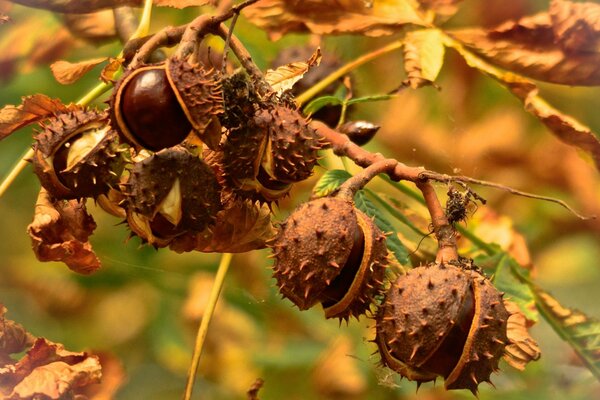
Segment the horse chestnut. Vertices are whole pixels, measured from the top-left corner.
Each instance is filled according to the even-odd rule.
[[[41,125],[43,129],[35,136],[34,153],[32,160],[35,172],[44,188],[57,199],[71,199],[87,197],[97,197],[107,192],[110,187],[116,187],[123,169],[124,163],[118,143],[117,133],[111,129],[105,114],[95,110],[75,107],[69,111],[57,114]]]
[[[430,266],[418,267],[399,277],[390,287],[376,317],[376,342],[384,364],[408,379],[423,382],[434,380],[439,376],[444,376],[446,389],[468,389],[475,393],[480,382],[489,381],[490,374],[498,369],[498,363],[508,342],[507,333],[507,321],[509,314],[503,304],[502,296],[486,277],[474,270],[447,264],[437,264]]]
[[[338,198],[321,198],[303,204],[291,214],[281,228],[272,246],[275,260],[273,270],[281,294],[289,299],[303,311],[318,303],[322,304],[327,318],[347,319],[352,316],[357,317],[368,311],[375,297],[380,294],[383,283],[387,261],[387,249],[384,235],[374,224],[371,219],[354,207],[351,201]]]
[[[220,139],[220,127],[216,116],[223,111],[222,99],[219,82],[199,65],[192,65],[176,58],[172,58],[161,64],[141,67],[127,72],[118,83],[111,99],[111,117],[113,124],[125,139],[137,147],[157,151],[180,144],[192,131],[211,148],[215,148]]]

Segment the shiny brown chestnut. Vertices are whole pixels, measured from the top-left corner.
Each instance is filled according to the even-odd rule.
[[[156,151],[179,144],[188,136],[192,129],[192,125],[188,120],[171,87],[164,66],[151,66],[137,69],[125,77],[119,87],[119,93],[114,99],[113,109],[120,131],[129,142],[151,150]]]
[[[218,79],[199,65],[193,65],[184,60],[172,58],[161,64],[145,66],[126,72],[117,84],[111,99],[111,119],[115,127],[126,140],[138,148],[143,148],[153,151],[157,151],[180,144],[192,132],[210,147],[215,149],[220,139],[220,127],[217,116],[223,111],[221,91]]]

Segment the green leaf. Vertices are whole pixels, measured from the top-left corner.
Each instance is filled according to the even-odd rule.
[[[310,102],[303,110],[305,115],[309,115],[314,113],[318,111],[322,108],[329,105],[339,105],[343,104],[343,100],[335,96],[324,96],[315,99]]]
[[[417,88],[431,83],[436,79],[442,67],[444,59],[445,49],[441,32],[436,29],[424,29],[407,33],[404,43],[404,66],[407,76],[408,84],[413,88]]]
[[[569,343],[574,350],[598,380],[600,380],[600,321],[590,317],[579,311],[562,306],[558,301],[540,288],[532,284],[531,286],[537,307],[544,318],[552,327],[562,339]]]
[[[398,261],[402,265],[409,265],[409,257],[408,259],[409,252],[399,239],[396,230],[390,222],[385,217],[381,211],[366,197],[366,193],[361,190],[357,192],[354,199],[356,206],[359,209],[369,216],[375,218],[375,223],[383,232],[390,233],[386,241],[388,249],[393,253]]]
[[[492,281],[497,289],[506,293],[506,297],[517,304],[527,319],[533,321],[538,321],[538,315],[536,310],[533,292],[527,283],[520,279],[515,270],[515,268],[523,269],[505,252],[499,259],[497,255],[491,256],[498,261]],[[518,272],[521,274],[527,273],[523,270]]]
[[[350,105],[369,102],[384,101],[392,99],[398,96],[394,94],[380,94],[378,95],[374,95],[355,98],[348,100],[347,103],[348,107]]]
[[[314,196],[319,197],[323,197],[328,195],[335,191],[340,185],[352,176],[351,174],[344,170],[329,170],[323,174],[323,175],[316,184],[313,189]]]
[[[307,115],[312,114],[316,112],[322,108],[329,105],[340,105],[345,104],[348,106],[355,104],[370,102],[383,101],[389,100],[397,97],[397,95],[391,94],[377,94],[379,95],[374,95],[355,98],[348,100],[347,101],[335,96],[326,96],[320,97],[312,101],[304,108],[303,112]]]

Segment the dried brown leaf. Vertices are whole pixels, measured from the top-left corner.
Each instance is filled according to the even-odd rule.
[[[21,71],[26,74],[35,68],[42,65],[46,66],[66,55],[69,51],[75,47],[77,41],[67,29],[63,27],[52,34],[52,40],[41,40],[25,58]]]
[[[291,90],[295,83],[302,79],[305,73],[306,73],[313,67],[319,65],[322,57],[320,48],[317,48],[310,58],[307,61],[293,62],[279,67],[274,70],[270,69],[265,73],[265,78],[276,93],[281,93],[287,90]]]
[[[448,40],[446,44],[456,49],[470,66],[477,69],[500,82],[522,101],[526,109],[548,127],[555,136],[564,143],[577,147],[590,155],[595,163],[596,168],[600,170],[600,140],[590,129],[573,118],[558,111],[539,96],[538,88],[533,82],[507,71],[495,67],[473,53],[456,41]]]
[[[557,0],[552,0],[549,11],[555,36],[559,43],[565,51],[578,52],[600,52],[600,4],[590,2],[574,3],[569,1]]]
[[[201,233],[179,237],[172,242],[170,248],[177,252],[191,251],[240,253],[265,247],[267,241],[273,237],[275,230],[271,222],[271,214],[267,205],[260,205],[245,201],[231,201],[226,208],[218,213],[215,225]]]
[[[198,6],[202,6],[214,2],[210,0],[154,0],[153,2],[155,6],[171,7],[181,9],[188,7]]]
[[[17,130],[28,125],[46,118],[57,112],[63,112],[68,110],[68,107],[63,104],[60,100],[51,98],[42,94],[35,94],[35,95],[24,97],[22,104],[18,106],[8,105],[0,110],[0,141]]]
[[[43,338],[38,338],[24,357],[16,363],[0,368],[0,391],[4,394],[6,399],[35,399],[39,398],[60,399],[73,395],[72,390],[76,388],[99,382],[101,375],[101,367],[97,357],[86,353],[71,352],[64,349],[63,345],[51,342]]]
[[[74,63],[61,60],[53,63],[50,67],[55,78],[58,82],[64,85],[72,84],[84,76],[88,72],[98,65],[106,61],[109,58],[103,57]]]
[[[121,58],[112,58],[112,56],[106,66],[102,70],[100,76],[103,82],[107,83],[114,81],[115,75],[125,60]]]
[[[24,5],[28,7],[44,9],[62,13],[72,13],[76,14],[87,13],[103,9],[113,8],[117,6],[140,6],[143,4],[143,0],[11,0],[12,2]]]
[[[62,17],[64,25],[71,33],[74,36],[96,45],[103,44],[117,39],[117,33],[114,18],[113,11],[109,9],[87,14],[64,14]]]
[[[49,42],[48,37],[53,37],[60,29],[56,24],[38,16],[18,15],[18,22],[3,28],[2,34],[0,34],[0,80],[4,82],[10,81],[16,73],[20,73],[23,60],[26,64],[30,64],[28,58],[33,54],[37,52],[38,47],[47,47]]]
[[[463,29],[450,32],[453,37],[461,42],[468,48],[492,64],[534,79],[560,84],[588,86],[600,85],[600,51],[565,51],[560,44],[561,39],[555,37],[555,29],[549,14],[543,13],[534,16],[526,17],[515,22],[508,22],[490,30],[478,29]],[[575,40],[567,39],[569,43]]]
[[[124,367],[120,360],[110,353],[99,352],[101,353],[94,353],[99,359],[102,370],[102,381],[98,384],[92,384],[81,387],[76,390],[76,395],[82,395],[91,400],[111,400],[116,398],[117,391],[122,387],[126,379],[126,375]]]
[[[0,304],[0,368],[13,363],[13,361],[10,355],[22,352],[33,344],[35,337],[28,332],[19,324],[11,320],[5,318],[6,311],[6,307]]]
[[[442,67],[444,58],[445,48],[442,39],[442,35],[440,31],[436,29],[426,29],[409,32],[405,37],[403,50],[404,56],[404,66],[407,77],[406,84],[415,89],[426,85],[430,85],[437,77]]]
[[[324,35],[329,34],[359,33],[371,36],[380,36],[393,34],[408,24],[425,25],[408,0],[375,0],[368,3],[362,0],[263,0],[247,8],[243,12],[250,21],[268,32],[272,39],[276,39],[289,32],[311,32]]]
[[[84,201],[68,200],[70,201],[55,200],[42,188],[37,200],[33,222],[27,228],[32,241],[33,250],[40,261],[62,261],[73,271],[83,274],[89,274],[97,270],[101,265],[88,240],[96,226],[92,217],[87,213]]]
[[[508,300],[504,300],[504,305],[511,315],[508,319],[507,326],[507,334],[510,344],[505,349],[504,360],[513,367],[520,370],[524,370],[526,365],[531,361],[535,361],[540,358],[541,352],[537,343],[530,335],[527,326],[527,319],[520,310],[519,306],[513,302]]]

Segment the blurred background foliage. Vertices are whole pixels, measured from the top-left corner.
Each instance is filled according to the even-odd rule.
[[[9,309],[8,315],[34,334],[64,344],[69,350],[92,350],[106,355],[105,375],[118,389],[116,399],[177,399],[182,395],[196,329],[206,303],[219,255],[195,253],[179,254],[142,245],[130,236],[125,224],[88,204],[99,226],[91,240],[104,267],[92,276],[77,276],[60,263],[40,263],[35,259],[25,229],[32,219],[39,184],[29,167],[0,200],[0,269],[0,301]],[[265,380],[260,399],[472,399],[469,391],[444,392],[442,385],[425,385],[415,394],[416,384],[400,380],[380,366],[373,342],[372,320],[351,321],[348,327],[324,319],[320,309],[301,312],[279,298],[270,275],[267,250],[236,255],[211,327],[198,376],[197,397],[205,399],[241,399],[257,377]],[[381,130],[368,148],[407,163],[446,173],[458,173],[565,200],[583,213],[600,215],[600,180],[592,164],[574,149],[557,141],[535,118],[523,111],[521,104],[499,85],[468,67],[450,50],[436,88],[406,90],[389,102],[359,104],[350,110],[350,119],[365,119],[381,125]],[[475,188],[487,201],[464,225],[489,241],[498,243],[532,265],[534,280],[568,306],[584,310],[589,316],[600,317],[600,220],[582,221],[555,205],[484,188]],[[48,64],[57,59],[73,61],[118,54],[120,46],[116,41],[94,46],[68,34],[56,14],[14,6],[10,12],[12,21],[0,26],[0,104],[19,104],[21,96],[40,93],[74,102],[98,82],[99,67],[72,86],[62,86],[53,79]],[[491,376],[498,390],[482,385],[479,399],[600,399],[600,385],[545,322],[541,321],[531,329],[544,355],[521,373],[502,363],[502,373]],[[545,0],[466,0],[448,26],[491,25],[548,7]],[[600,132],[599,89],[542,84],[542,93],[556,106]],[[396,51],[354,72],[354,89],[358,95],[381,94],[396,88],[403,79],[401,53]],[[290,35],[271,43],[265,34],[240,17],[235,30],[263,70],[284,48],[319,41],[306,35]],[[390,40],[345,36],[322,40],[322,52],[348,61]],[[378,179],[368,186],[405,212],[417,224],[427,231],[426,210]],[[5,174],[31,143],[31,129],[24,129],[0,143],[0,173]],[[181,11],[157,7],[153,15],[152,30],[189,21],[202,10],[191,8]],[[298,186],[274,211],[279,220],[309,195],[312,187],[325,168],[317,168],[314,177]],[[422,238],[400,224],[396,224],[401,240],[413,251]],[[429,237],[422,241],[418,255],[423,258],[436,247]],[[328,155],[321,164],[328,168],[343,168],[339,159]],[[477,256],[469,242],[461,243],[464,255]],[[42,46],[54,46],[42,54]],[[440,195],[448,189],[439,184]],[[8,4],[0,1],[0,11]]]

